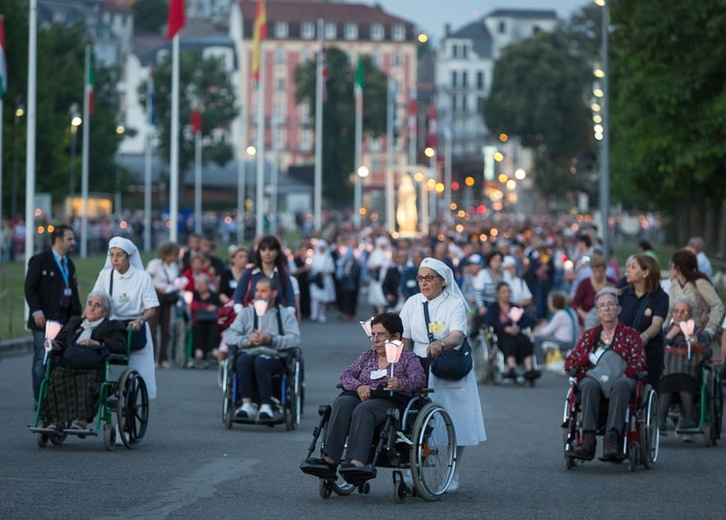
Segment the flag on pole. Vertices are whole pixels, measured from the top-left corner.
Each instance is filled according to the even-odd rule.
[[[432,99],[429,108],[429,116],[428,139],[428,147],[436,149],[437,144],[437,113],[435,103]]]
[[[202,117],[201,112],[198,107],[198,104],[195,102],[192,107],[191,118],[191,123],[193,134],[196,135],[202,131]]]
[[[86,75],[85,73],[86,78],[84,92],[86,105],[88,109],[88,116],[93,115],[94,109],[94,81],[93,60],[93,56],[92,52],[87,52]]]
[[[259,80],[260,56],[262,40],[266,39],[267,35],[267,24],[266,15],[265,0],[258,0],[253,37],[254,44],[252,66],[252,75],[255,80]]]
[[[5,49],[4,16],[0,13],[0,100],[4,99],[4,96],[7,91],[7,75],[6,56]]]
[[[169,0],[168,20],[167,29],[169,39],[173,39],[176,35],[185,25],[185,0]]]
[[[408,137],[411,142],[415,142],[417,135],[417,122],[418,110],[417,101],[415,96],[411,98],[409,104],[408,132]]]
[[[322,65],[320,69],[321,70],[323,91],[323,102],[327,101],[327,82],[328,76],[326,56],[324,36],[324,31],[320,29],[318,36],[318,58],[321,62]]]
[[[359,56],[356,72],[354,88],[354,92],[356,97],[362,97],[364,85],[364,79],[363,62]]]
[[[149,75],[147,83],[147,114],[148,122],[151,126],[155,126],[155,90],[153,76],[153,67],[150,67],[149,71]]]

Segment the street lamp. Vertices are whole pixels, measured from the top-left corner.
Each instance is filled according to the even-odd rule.
[[[602,8],[601,47],[601,67],[595,74],[601,80],[600,88],[602,92],[599,115],[602,119],[599,123],[602,127],[600,143],[600,172],[599,193],[603,248],[606,258],[609,254],[609,227],[610,181],[609,176],[610,172],[609,157],[609,84],[609,28],[610,22],[609,7],[605,0],[593,0],[596,5]]]
[[[11,194],[11,218],[14,218],[17,214],[17,195],[18,187],[17,185],[18,181],[17,177],[18,155],[18,144],[20,120],[24,114],[24,106],[16,97],[16,107],[14,125],[14,134],[13,167]]]
[[[70,161],[70,171],[69,194],[69,198],[74,196],[76,183],[75,178],[76,156],[76,143],[78,126],[83,122],[79,115],[77,103],[73,103],[70,108],[69,113],[71,117],[70,125],[71,138]]]
[[[115,172],[115,184],[114,209],[120,213],[122,200],[121,199],[121,189],[120,169],[116,165]],[[123,125],[117,125],[116,130],[116,134],[120,136],[124,135],[125,129]]]

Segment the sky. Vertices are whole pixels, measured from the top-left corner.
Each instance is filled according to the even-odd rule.
[[[452,30],[457,30],[470,22],[479,18],[495,9],[555,9],[559,18],[566,19],[585,5],[589,5],[592,0],[357,0],[362,3],[379,4],[388,12],[410,21],[423,30],[438,43],[444,32],[445,23],[450,23]],[[347,0],[351,2],[356,0]]]

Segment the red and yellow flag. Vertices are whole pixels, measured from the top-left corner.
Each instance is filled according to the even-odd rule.
[[[252,75],[255,80],[259,80],[259,71],[261,59],[261,43],[267,36],[267,24],[266,15],[265,0],[258,0],[254,29],[254,44],[252,66]]]

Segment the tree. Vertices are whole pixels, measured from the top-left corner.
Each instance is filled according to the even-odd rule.
[[[722,252],[726,252],[726,236],[718,237],[716,226],[720,214],[722,228],[726,228],[726,173],[724,169],[725,149],[726,91],[722,67],[726,60],[726,44],[722,38],[726,25],[726,14],[721,0],[704,0],[694,5],[676,2],[665,9],[661,1],[643,0],[638,2],[617,2],[612,5],[611,68],[613,84],[610,109],[612,116],[613,184],[617,194],[627,200],[644,202],[655,208],[668,208],[678,221],[679,243],[684,243],[690,233],[705,235],[707,244],[713,244],[720,238]]]
[[[209,57],[202,61],[200,52],[180,52],[180,62],[179,79],[180,83],[179,118],[182,129],[179,134],[179,167],[181,172],[191,167],[194,161],[194,138],[191,127],[191,119],[192,107],[195,102],[199,104],[202,117],[202,159],[205,164],[210,161],[223,165],[233,158],[233,147],[214,133],[219,129],[228,130],[239,113],[229,74],[225,71],[221,58]],[[168,164],[170,157],[171,122],[171,56],[167,56],[161,65],[154,68],[155,105],[156,113],[156,131],[159,135],[161,155]],[[145,80],[137,89],[145,107],[147,84]]]
[[[569,173],[573,159],[587,147],[590,130],[588,102],[586,94],[591,87],[591,74],[584,56],[573,47],[563,31],[543,32],[531,38],[506,47],[495,64],[490,94],[483,104],[482,114],[487,125],[494,134],[504,133],[521,138],[523,145],[534,149],[536,153],[535,183],[547,198],[560,197],[577,186],[578,178]]]
[[[133,6],[135,30],[139,30],[160,33],[162,28],[168,22],[168,0],[138,0]]]
[[[354,125],[355,119],[354,96],[355,66],[351,64],[346,53],[335,47],[328,47],[326,51],[327,71],[327,99],[324,103],[323,112],[323,183],[324,197],[337,205],[349,205],[352,198],[352,184],[349,180],[349,176],[354,170]],[[387,76],[376,67],[369,56],[362,56],[362,61],[365,80],[364,90],[363,131],[374,137],[378,136],[385,132],[386,120]],[[315,59],[298,66],[295,72],[296,94],[297,103],[310,103],[311,124],[314,129],[316,70]]]

